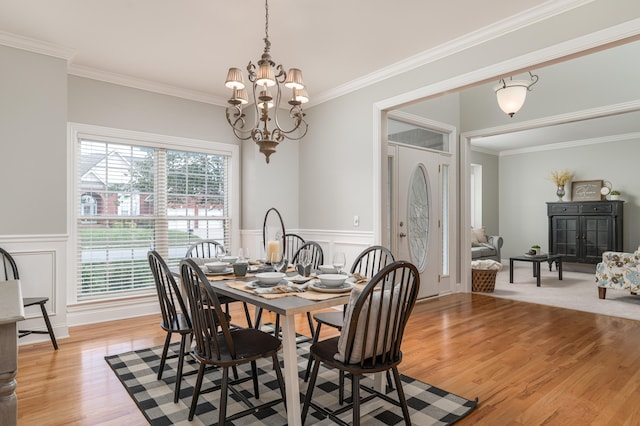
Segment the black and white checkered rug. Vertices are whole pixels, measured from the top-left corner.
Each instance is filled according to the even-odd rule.
[[[210,425],[217,422],[218,414],[216,406],[219,396],[219,391],[201,394],[194,421],[189,422],[187,418],[196,377],[197,363],[190,356],[185,363],[179,403],[172,403],[177,363],[177,358],[167,360],[162,380],[156,380],[162,346],[152,348],[104,357],[151,425]],[[421,426],[452,424],[470,413],[477,406],[477,400],[469,400],[409,377],[402,375],[403,386],[410,412],[412,424]],[[338,373],[334,370],[328,370],[322,366],[313,398],[318,404],[337,407]],[[238,419],[228,424],[248,426],[261,425],[285,425],[287,421],[283,404],[279,403],[271,407]],[[270,358],[258,361],[260,400],[256,405],[281,398]],[[362,419],[362,423],[368,425],[390,425],[403,424],[401,408],[380,400],[384,405]],[[302,379],[307,363],[309,342],[303,342],[298,345],[299,372]],[[227,417],[247,408],[236,395],[229,391]],[[324,419],[311,408],[305,424],[328,425],[335,424],[328,419]],[[219,382],[221,374],[217,369],[206,373],[202,388],[204,390]],[[254,402],[251,380],[236,386],[238,390]],[[239,377],[250,375],[250,368],[248,364],[239,368]],[[386,392],[389,396],[397,400],[396,389]],[[179,344],[171,344],[170,352],[177,352]],[[301,380],[301,392],[305,392],[307,385]],[[373,383],[364,378],[360,384],[369,385]],[[349,394],[350,386],[347,380],[345,394]],[[347,422],[351,415],[350,411],[344,414]]]

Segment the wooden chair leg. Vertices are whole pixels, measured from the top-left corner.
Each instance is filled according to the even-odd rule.
[[[309,359],[307,365],[306,372],[305,370],[304,382],[307,382],[309,378],[314,360],[312,356],[310,354]],[[318,324],[313,335],[313,339],[311,343],[311,345],[313,345],[318,342],[320,334],[320,330],[322,325],[323,324],[319,323]]]
[[[247,327],[249,328],[253,328],[251,317],[248,307],[246,302],[243,302],[243,306],[245,315],[247,322]]]
[[[191,405],[188,417],[189,421],[192,421],[194,417],[201,388],[204,374],[206,365],[204,363],[200,363],[196,383],[194,387]]]
[[[40,306],[43,317],[52,343],[54,347],[54,350],[58,350],[58,347],[54,332],[51,323],[44,303],[40,303]]]
[[[598,291],[599,299],[605,299],[606,295],[606,290],[608,290],[604,287],[598,287]]]
[[[307,316],[309,327],[311,334],[311,336],[314,336],[315,334],[313,322],[313,320],[310,312],[307,312]]]
[[[275,371],[282,397],[285,410],[285,412],[287,408],[286,399],[285,384],[282,372],[281,370],[277,353],[272,354],[273,366]]]
[[[177,370],[175,387],[174,392],[174,403],[177,403],[179,399],[183,370],[184,357],[186,346],[187,334],[182,334],[181,339],[178,360],[178,366]]]
[[[161,380],[164,368],[166,361],[171,338],[171,333],[167,333],[160,362],[157,378],[159,380]]]
[[[360,402],[359,387],[360,377],[358,374],[354,374],[351,376],[352,384],[352,398],[353,408],[352,406],[353,413],[353,417],[352,426],[360,426]]]
[[[313,363],[313,370],[310,377],[309,382],[301,415],[301,421],[303,426],[308,412],[317,377],[319,371],[320,363],[318,360]]]
[[[219,410],[219,418],[218,425],[225,425],[226,415],[228,387],[229,371],[228,367],[223,367],[223,375],[221,384]]]
[[[259,399],[259,391],[257,375],[257,368],[256,363],[255,361],[251,361],[251,368],[253,380],[254,391],[254,395],[256,399]]]
[[[398,371],[396,367],[392,368],[400,405],[401,405],[406,426],[411,426],[411,422],[407,404],[402,385],[400,376]]]

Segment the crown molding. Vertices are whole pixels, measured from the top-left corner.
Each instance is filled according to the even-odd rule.
[[[589,3],[594,0],[564,0],[560,1],[549,1],[537,7],[512,16],[473,32],[464,35],[458,38],[400,61],[371,73],[363,77],[356,79],[314,96],[313,104],[319,104],[414,69],[442,59],[449,56],[530,25]]]
[[[175,97],[221,106],[227,106],[226,99],[199,91],[191,90],[143,79],[84,66],[71,64],[68,68],[68,74],[72,75],[120,85]]]
[[[77,53],[74,49],[22,36],[2,31],[0,31],[0,45],[4,45],[10,47],[23,50],[63,59],[70,62]]]
[[[640,132],[629,133],[616,135],[609,135],[601,137],[549,144],[533,147],[503,151],[498,154],[499,157],[530,153],[555,150],[564,148],[583,147],[587,145],[591,145],[615,142],[620,142],[628,140],[640,140]]]

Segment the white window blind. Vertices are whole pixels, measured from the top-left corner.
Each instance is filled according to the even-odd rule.
[[[147,252],[154,248],[166,259],[169,266],[176,266],[190,245],[200,239],[215,239],[228,247],[230,242],[229,191],[229,156],[174,150],[95,139],[78,138],[76,194],[77,204],[77,301],[106,299],[138,294],[147,294],[155,290],[147,259]]]

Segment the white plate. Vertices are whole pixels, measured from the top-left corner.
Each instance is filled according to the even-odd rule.
[[[314,278],[312,276],[306,277],[305,277],[301,275],[297,275],[295,276],[289,277],[285,277],[285,280],[298,284],[306,283]]]
[[[233,268],[228,268],[221,272],[206,272],[206,275],[211,275],[215,276],[222,275],[226,275],[232,273],[233,273]]]
[[[351,282],[346,282],[342,286],[338,287],[332,288],[325,287],[321,282],[314,281],[309,284],[309,288],[319,292],[330,293],[339,293],[348,292],[352,290],[356,285]]]
[[[270,284],[266,285],[261,283],[257,280],[247,283],[247,288],[253,289],[264,288],[268,288],[273,287],[277,285],[288,285],[287,281],[283,280],[275,284]]]

